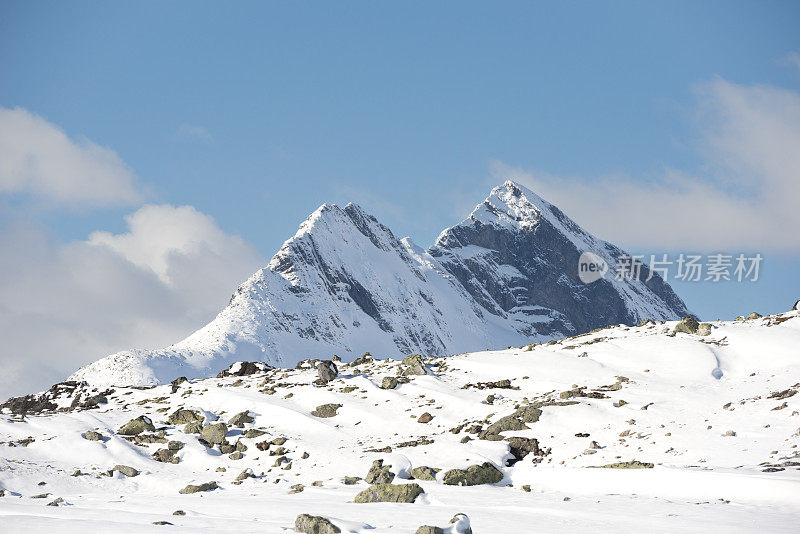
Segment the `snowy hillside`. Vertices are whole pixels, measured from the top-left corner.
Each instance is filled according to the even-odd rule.
[[[800,509],[800,310],[777,315],[702,325],[693,333],[676,332],[676,321],[612,327],[546,344],[441,358],[339,362],[338,376],[326,383],[310,361],[290,370],[235,364],[227,376],[149,387],[104,389],[75,383],[58,384],[47,393],[7,402],[0,416],[0,514],[8,532],[237,532],[293,532],[299,514],[314,516],[332,532],[413,533],[424,524],[432,527],[419,532],[464,532],[468,523],[475,534],[546,532],[795,532]],[[389,498],[410,502],[362,503]]]
[[[656,274],[648,283],[640,280],[616,281],[611,277],[584,285],[577,276],[578,256],[588,250],[612,263],[623,251],[586,233],[553,206],[517,184],[508,182],[494,189],[465,222],[444,231],[428,252],[406,239],[398,240],[390,230],[356,205],[323,205],[308,218],[269,263],[240,286],[227,306],[213,321],[186,339],[161,351],[131,350],[108,356],[75,372],[69,379],[87,381],[97,385],[164,383],[182,375],[191,378],[212,376],[237,360],[263,361],[276,366],[291,366],[308,357],[330,358],[334,353],[347,361],[369,349],[378,355],[396,357],[414,353],[436,356],[549,340],[612,324],[635,324],[645,318],[676,319],[689,313],[684,304]]]

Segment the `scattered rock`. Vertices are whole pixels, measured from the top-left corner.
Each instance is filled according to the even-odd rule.
[[[275,368],[263,362],[252,362],[242,361],[233,363],[228,369],[224,370],[217,375],[217,378],[223,378],[233,376],[248,376],[254,374],[268,371]]]
[[[85,440],[94,441],[101,441],[103,437],[101,433],[91,430],[85,432],[83,436]]]
[[[333,417],[337,415],[337,410],[343,406],[340,404],[330,403],[318,406],[315,410],[310,413],[316,417],[323,418],[328,418]]]
[[[751,312],[751,313],[747,315],[746,319],[748,320],[759,319],[757,318],[762,318],[762,315],[756,312]]]
[[[425,412],[418,418],[418,422],[421,423],[426,423],[430,422],[433,418],[433,417],[429,412]]]
[[[413,354],[402,359],[402,365],[405,366],[401,371],[401,375],[405,376],[422,375],[427,375],[428,373],[427,367],[425,366],[423,357],[417,354]]]
[[[47,506],[52,506],[57,507],[61,504],[65,502],[63,498],[59,497],[47,504]]]
[[[336,365],[330,360],[324,360],[317,363],[316,368],[318,375],[319,380],[322,384],[326,384],[334,380],[338,375],[338,369]]]
[[[394,485],[395,484],[375,484],[357,494],[354,499],[355,503],[393,502],[398,503],[413,503],[418,496],[425,492],[419,485],[415,483]]]
[[[180,459],[175,454],[179,451],[176,449],[165,449],[161,448],[163,449],[159,449],[152,455],[153,459],[159,462],[178,464]]]
[[[455,469],[450,470],[445,473],[442,480],[445,485],[455,485],[468,486],[499,483],[503,478],[503,473],[488,461],[480,465],[476,465],[470,466],[467,470]]]
[[[249,478],[256,478],[252,469],[248,468],[248,469],[243,470],[236,478],[237,481],[241,481],[245,480]]]
[[[398,386],[398,382],[397,378],[388,376],[387,377],[383,377],[380,388],[385,390],[394,389]]]
[[[737,435],[735,431],[731,430],[729,430],[725,432],[724,436],[727,437],[734,437]]]
[[[205,419],[198,411],[187,409],[178,409],[168,417],[168,422],[172,425],[176,425],[185,424],[193,422],[201,422]]]
[[[117,471],[121,473],[127,477],[135,477],[139,475],[140,471],[132,467],[124,465],[119,464],[114,466],[111,471]]]
[[[246,438],[254,438],[259,437],[266,434],[266,432],[261,430],[255,429],[249,429],[242,435]]]
[[[422,480],[431,481],[435,480],[436,475],[440,470],[440,469],[428,467],[429,466],[421,466],[411,469],[411,476],[415,479]]]
[[[199,485],[187,485],[184,489],[179,492],[182,494],[191,494],[199,492],[203,492],[212,491],[218,488],[218,484],[214,481],[210,481],[212,482],[203,483]]]
[[[707,336],[711,334],[712,328],[711,324],[709,323],[701,323],[698,328],[697,333],[697,335],[702,336]]]
[[[188,382],[187,378],[184,376],[180,377],[179,377],[174,380],[170,382],[171,386],[171,393],[174,394],[177,392],[181,384]]]
[[[155,431],[155,428],[148,416],[142,415],[130,421],[121,427],[117,432],[118,434],[126,436],[134,436],[146,431]]]
[[[239,460],[243,458],[244,456],[242,452],[237,451],[230,454],[229,453],[229,458],[232,460]]]
[[[391,466],[383,466],[383,459],[374,460],[365,478],[365,481],[370,484],[388,484],[392,482],[395,476],[395,474],[390,471]]]
[[[343,480],[344,484],[347,485],[353,485],[357,484],[361,479],[362,481],[361,477],[353,476],[345,476]]]
[[[186,424],[184,428],[184,433],[189,434],[201,434],[203,427],[203,421],[194,421]]]
[[[699,326],[698,321],[692,317],[685,317],[678,322],[678,323],[674,329],[674,332],[679,333],[693,334],[697,333]]]
[[[623,469],[654,468],[654,463],[641,462],[634,460],[630,461],[613,463],[600,466],[598,467],[602,468]]]
[[[248,410],[236,414],[227,422],[231,426],[235,426],[239,428],[243,428],[245,424],[254,422],[254,418],[250,415]]]
[[[179,516],[184,516],[186,515],[185,511],[181,510],[175,510],[172,515]]]
[[[415,534],[444,534],[444,530],[440,527],[427,525],[423,525],[417,529]]]
[[[205,426],[202,430],[201,435],[204,440],[211,445],[222,444],[225,440],[228,431],[226,423],[215,423]]]
[[[301,514],[296,517],[295,524],[295,531],[297,532],[309,534],[336,534],[341,532],[341,530],[330,522],[327,518],[320,516],[312,516],[308,514]]]

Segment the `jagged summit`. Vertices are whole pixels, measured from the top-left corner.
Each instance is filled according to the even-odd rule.
[[[238,287],[227,307],[210,323],[175,345],[156,351],[133,350],[120,352],[83,367],[69,378],[100,384],[149,384],[167,381],[179,376],[200,377],[212,375],[238,360],[264,361],[279,366],[292,366],[302,358],[338,355],[346,359],[370,350],[375,355],[396,357],[411,353],[443,355],[563,337],[611,324],[639,322],[642,318],[675,319],[688,313],[684,304],[656,274],[649,282],[605,280],[586,285],[577,276],[578,256],[588,250],[611,263],[624,251],[587,233],[558,209],[523,186],[509,180],[497,188],[464,221],[442,232],[432,247],[426,251],[407,238],[400,240],[389,229],[357,204],[323,204],[309,216],[266,265]]]

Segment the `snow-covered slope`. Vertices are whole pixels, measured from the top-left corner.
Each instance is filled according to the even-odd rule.
[[[586,286],[577,277],[578,256],[587,250],[611,262],[622,252],[611,244],[593,238],[555,208],[521,186],[509,181],[494,189],[468,220],[444,232],[428,252],[406,239],[398,240],[390,230],[356,205],[322,205],[302,225],[265,267],[240,286],[227,306],[213,321],[186,339],[161,351],[133,350],[113,354],[78,370],[69,378],[101,385],[162,383],[183,375],[192,378],[212,375],[237,360],[259,360],[278,366],[292,366],[303,358],[339,356],[347,360],[368,350],[377,355],[395,357],[409,354],[444,355],[551,339],[611,324],[635,324],[644,318],[675,319],[688,314],[684,304],[657,275],[650,282],[601,280]]]
[[[449,527],[452,516],[465,513],[474,533],[585,532],[796,532],[800,500],[800,310],[749,320],[711,323],[709,335],[675,333],[675,322],[613,327],[543,345],[426,359],[427,375],[402,374],[409,366],[398,361],[365,359],[353,365],[340,364],[340,375],[325,386],[314,385],[317,374],[310,365],[152,387],[104,390],[74,383],[59,385],[45,395],[56,412],[17,416],[0,409],[0,508],[4,530],[11,532],[209,532],[292,532],[298,513],[326,517],[344,533],[413,533],[422,524]],[[370,487],[363,479],[375,459],[391,466],[395,485],[418,484],[422,492],[413,503],[357,503],[354,496]],[[180,408],[197,410],[208,426],[247,411],[242,427],[227,425],[223,446],[210,447],[170,415]],[[486,463],[500,474],[497,482],[471,486],[447,485],[453,470]],[[134,437],[120,435],[120,426],[139,416],[148,416],[154,427]],[[215,481],[217,489],[205,493],[179,494],[186,485]],[[431,481],[408,473],[423,466],[439,469]],[[324,404],[338,405],[331,417],[313,415]],[[119,464],[137,469],[140,474],[129,478],[113,468]],[[381,389],[386,377],[401,380],[395,388]],[[170,450],[175,463],[156,462]],[[152,526],[162,520],[174,526]],[[101,434],[90,441],[88,431]]]

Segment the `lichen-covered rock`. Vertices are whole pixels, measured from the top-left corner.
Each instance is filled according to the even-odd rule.
[[[476,465],[470,466],[467,470],[455,469],[450,470],[445,473],[442,480],[445,485],[454,485],[469,486],[487,484],[493,484],[499,482],[503,479],[503,473],[488,461],[480,465]]]
[[[101,433],[92,430],[88,430],[90,431],[85,432],[83,436],[85,440],[94,441],[101,441],[103,437]]]
[[[411,471],[411,475],[414,479],[430,481],[435,480],[436,475],[440,470],[440,469],[428,467],[429,466],[420,466],[412,469]]]
[[[529,454],[540,455],[543,453],[539,448],[538,440],[534,438],[516,437],[504,438],[509,444],[509,451],[514,455],[517,460],[521,460]]]
[[[630,461],[624,462],[618,462],[601,466],[601,468],[626,469],[651,468],[655,467],[653,463],[641,462],[634,460]]]
[[[147,416],[143,415],[129,421],[116,432],[121,435],[131,436],[140,434],[146,431],[155,431],[155,427]]]
[[[347,485],[353,485],[357,484],[361,479],[362,481],[361,477],[353,476],[345,476],[343,480],[344,484]]]
[[[212,445],[223,443],[227,434],[228,429],[226,423],[215,423],[206,426],[202,429],[201,436],[206,442]]]
[[[427,525],[423,525],[418,528],[415,534],[444,534],[444,530],[440,527]]]
[[[193,422],[201,422],[205,419],[198,411],[187,409],[179,409],[168,416],[168,422],[172,425],[176,425],[185,424]]]
[[[338,375],[338,369],[336,365],[330,360],[324,360],[317,363],[316,368],[318,375],[319,380],[324,384],[326,384],[334,380]]]
[[[711,334],[712,328],[711,324],[709,323],[701,323],[698,328],[697,333],[700,336],[706,336]]]
[[[187,423],[184,427],[184,433],[189,434],[201,434],[203,427],[203,421],[194,421]]]
[[[320,516],[312,516],[308,514],[301,514],[296,517],[295,524],[295,531],[300,533],[313,534],[336,534],[341,532],[341,530],[330,522],[327,518]]]
[[[248,410],[236,414],[227,422],[231,426],[235,426],[239,428],[243,428],[245,424],[254,422],[254,418],[250,415]]]
[[[394,377],[388,376],[383,378],[381,384],[381,389],[389,390],[390,389],[395,389],[398,384],[398,380]]]
[[[196,485],[187,485],[184,489],[179,492],[182,494],[191,494],[199,492],[203,492],[212,491],[218,488],[218,484],[214,481],[209,482]]]
[[[429,373],[424,363],[424,359],[419,354],[415,354],[403,358],[402,363],[403,367],[400,374],[404,376],[425,375]]]
[[[692,317],[685,317],[679,321],[674,330],[674,332],[679,333],[694,334],[698,332],[699,325],[698,321]]]
[[[261,430],[255,429],[248,429],[244,434],[245,439],[246,438],[254,438],[259,437],[265,434],[266,434],[266,432]]]
[[[424,490],[415,482],[410,484],[375,484],[357,494],[353,501],[357,503],[391,502],[400,503],[413,503],[419,495],[423,494]]]
[[[751,312],[751,313],[747,315],[746,319],[748,320],[759,319],[757,318],[762,318],[762,315],[756,312]]]
[[[159,462],[176,464],[179,463],[179,458],[175,456],[179,450],[173,449],[166,448],[168,449],[159,449],[152,455],[153,459]]]
[[[310,413],[316,417],[323,418],[328,418],[333,417],[337,415],[337,410],[343,406],[340,404],[330,403],[318,406],[315,410]]]
[[[117,471],[121,473],[127,477],[134,477],[139,475],[140,473],[138,470],[132,467],[120,464],[114,466],[111,471]]]
[[[388,484],[392,482],[395,476],[395,474],[390,471],[391,466],[383,466],[383,459],[374,460],[365,478],[365,481],[370,484]]]

